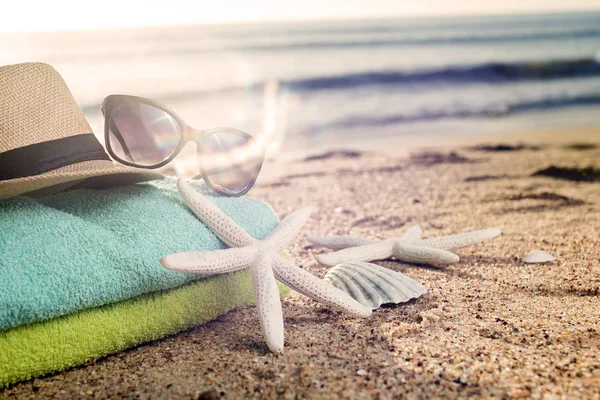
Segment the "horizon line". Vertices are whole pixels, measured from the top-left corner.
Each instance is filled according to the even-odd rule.
[[[581,8],[566,10],[557,9],[486,12],[461,13],[453,14],[430,14],[422,13],[387,15],[381,14],[361,15],[349,15],[336,17],[326,16],[317,16],[293,18],[269,18],[257,20],[228,20],[204,22],[203,21],[191,22],[156,24],[150,25],[138,24],[109,27],[80,28],[56,30],[2,31],[0,27],[0,35],[58,34],[67,33],[80,33],[114,31],[121,31],[145,29],[207,27],[253,25],[263,23],[274,24],[324,22],[341,22],[345,21],[411,19],[445,19],[479,17],[526,16],[544,16],[566,14],[591,13],[600,13],[600,6],[596,8]]]

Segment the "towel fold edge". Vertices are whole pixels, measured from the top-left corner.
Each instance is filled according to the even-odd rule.
[[[209,321],[231,310],[255,304],[253,289],[248,269],[231,274],[221,275],[191,283],[181,287],[164,291],[145,294],[132,299],[89,309],[48,320],[19,326],[0,333],[0,388],[25,380],[77,366],[90,360],[103,357],[143,343],[163,338]],[[278,282],[281,297],[287,296],[291,290]]]

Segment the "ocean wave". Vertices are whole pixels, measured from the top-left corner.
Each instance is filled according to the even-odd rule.
[[[82,62],[103,61],[109,58],[114,61],[171,56],[183,56],[228,53],[242,54],[251,53],[269,53],[315,51],[391,48],[398,48],[416,46],[457,46],[507,44],[526,42],[532,44],[542,41],[569,41],[587,39],[600,39],[600,28],[581,28],[568,30],[554,30],[527,32],[484,32],[479,33],[467,32],[428,32],[416,34],[391,34],[386,37],[347,37],[333,38],[321,35],[309,36],[299,39],[281,40],[275,35],[255,38],[247,37],[242,40],[225,40],[218,36],[201,36],[197,38],[185,38],[176,43],[165,40],[155,42],[155,47],[148,48],[143,46],[137,48],[133,45],[106,47],[91,47],[87,49],[63,50],[49,54],[47,60],[51,62],[69,62],[78,63]]]
[[[562,60],[533,62],[499,63],[488,63],[466,66],[456,66],[438,69],[406,71],[370,71],[330,76],[318,76],[303,78],[283,80],[279,81],[280,86],[284,89],[292,92],[301,93],[320,91],[344,90],[367,86],[384,87],[388,90],[405,85],[464,85],[480,83],[493,84],[500,84],[523,81],[589,78],[600,76],[600,62],[595,58],[582,58]],[[150,96],[164,102],[188,102],[209,97],[229,95],[243,92],[260,96],[267,82],[254,82],[244,86],[231,86],[208,90],[199,90],[155,93]],[[99,110],[99,103],[92,103],[81,106],[84,113],[92,113]]]
[[[246,24],[231,26],[226,29],[216,29],[211,33],[217,38],[227,38],[244,39],[260,37],[326,37],[330,35],[349,34],[359,35],[384,34],[390,35],[420,32],[444,34],[448,32],[465,32],[465,28],[471,32],[481,32],[489,29],[506,31],[513,35],[517,33],[526,36],[533,32],[537,35],[546,33],[555,35],[573,32],[586,35],[585,31],[592,32],[597,24],[599,13],[589,12],[582,13],[522,15],[500,16],[493,17],[423,18],[400,18],[368,20],[370,19],[318,23],[314,21],[296,22],[292,24],[288,22],[261,23],[259,27]]]
[[[499,63],[493,62],[476,65],[464,66],[455,66],[446,68],[408,71],[370,71],[330,76],[318,76],[278,81],[282,87],[295,92],[323,90],[348,89],[365,86],[420,84],[433,84],[504,83],[516,81],[541,80],[586,78],[600,76],[600,62],[595,58],[574,59],[532,62]],[[208,96],[233,93],[241,91],[261,91],[268,82],[254,82],[244,86],[233,86],[210,90],[183,91],[166,93],[157,93],[152,97],[166,101],[190,101]],[[98,104],[89,104],[82,107],[86,112],[98,108]]]
[[[339,89],[370,85],[395,85],[419,83],[500,83],[528,80],[545,80],[567,78],[580,78],[600,76],[600,63],[594,58],[584,58],[580,59],[533,62],[501,63],[487,63],[478,65],[451,67],[439,69],[408,71],[379,71],[324,77],[317,77],[287,81],[282,84],[295,91],[304,91],[328,89]]]
[[[493,118],[506,117],[512,115],[524,113],[582,106],[600,105],[600,94],[593,94],[570,97],[560,97],[531,100],[525,100],[509,104],[499,104],[480,109],[436,110],[410,114],[402,114],[377,116],[367,115],[355,115],[335,121],[330,121],[325,124],[312,126],[301,133],[307,134],[318,133],[319,131],[337,128],[375,127],[420,122],[430,122],[445,119],[460,119]]]
[[[213,48],[186,48],[185,52],[223,51],[242,52],[246,51],[267,52],[275,51],[333,49],[362,48],[393,47],[424,45],[449,45],[453,44],[460,45],[507,42],[542,41],[573,39],[580,39],[600,37],[600,29],[585,29],[580,30],[561,32],[534,32],[527,34],[498,34],[492,35],[488,34],[474,35],[447,35],[392,39],[356,40],[314,40],[283,43],[247,44],[240,46],[225,46]]]

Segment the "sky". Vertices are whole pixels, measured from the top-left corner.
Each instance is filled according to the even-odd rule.
[[[439,16],[485,14],[568,11],[600,9],[600,0],[503,0],[499,1],[481,0],[307,0],[296,1],[288,0],[95,0],[42,0],[24,1],[9,1],[2,6],[0,18],[0,32],[60,31],[166,25],[296,20],[309,19],[330,19],[372,17],[413,16]]]

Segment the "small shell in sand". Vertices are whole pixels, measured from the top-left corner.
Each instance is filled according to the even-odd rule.
[[[382,304],[407,302],[411,299],[420,297],[428,290],[420,283],[400,273],[388,269],[375,264],[363,262],[349,262],[337,265],[328,271],[324,278],[325,281],[347,293],[364,306],[374,309],[378,309]]]
[[[544,251],[538,249],[530,252],[524,257],[522,261],[526,263],[543,263],[552,262],[556,260],[556,258],[550,254]]]

